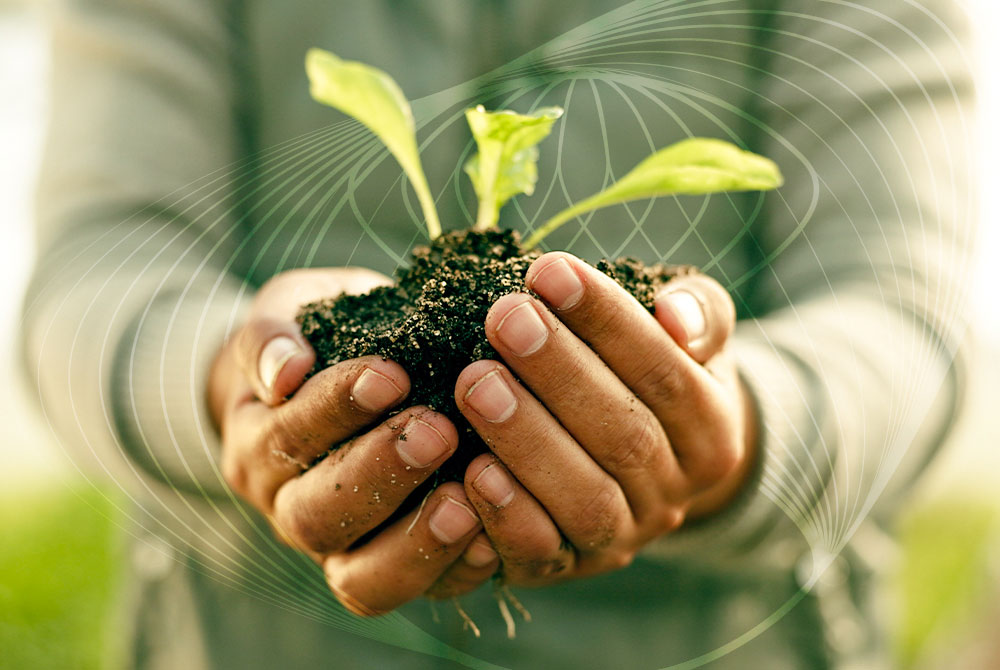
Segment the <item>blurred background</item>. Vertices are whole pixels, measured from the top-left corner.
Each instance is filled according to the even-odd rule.
[[[0,669],[114,667],[114,602],[123,596],[115,577],[125,556],[120,547],[113,491],[93,487],[65,457],[23,389],[15,353],[20,301],[32,262],[31,197],[46,117],[46,40],[40,3],[27,0],[0,0],[0,295],[0,462]],[[1000,669],[1000,414],[996,407],[1000,369],[1000,317],[994,272],[1000,252],[1000,203],[989,186],[1000,177],[1000,73],[999,8],[995,0],[969,0],[965,4],[981,34],[977,45],[968,45],[979,61],[980,170],[983,186],[979,255],[969,336],[976,363],[966,405],[950,442],[914,494],[897,530],[901,551],[885,560],[893,562],[892,579],[885,584],[899,667]]]

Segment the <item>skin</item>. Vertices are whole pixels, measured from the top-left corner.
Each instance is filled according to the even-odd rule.
[[[413,511],[358,547],[357,540],[385,520],[457,447],[457,431],[445,417],[424,407],[406,407],[409,378],[399,365],[373,356],[342,362],[302,382],[315,357],[293,320],[298,305],[343,291],[359,293],[390,280],[360,268],[297,270],[278,275],[259,291],[244,326],[220,349],[209,380],[208,401],[222,438],[221,470],[231,488],[268,517],[278,537],[321,564],[333,593],[349,609],[362,616],[384,613],[422,595],[441,599],[471,591],[500,570],[507,584],[540,585],[626,567],[645,544],[679,527],[685,520],[709,516],[724,508],[738,492],[752,466],[756,441],[753,407],[725,345],[734,325],[734,305],[723,288],[706,276],[677,279],[658,297],[655,317],[607,277],[571,255],[559,252],[543,255],[531,267],[525,280],[541,301],[527,294],[511,294],[495,302],[486,320],[487,336],[504,361],[477,361],[460,373],[454,393],[459,408],[492,449],[469,464],[464,483],[444,483],[428,496],[421,512]],[[323,459],[331,444],[344,446]],[[389,409],[404,409],[386,420]]]

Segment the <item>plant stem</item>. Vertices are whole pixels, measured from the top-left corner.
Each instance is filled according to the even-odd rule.
[[[530,250],[536,247],[546,237],[552,232],[571,219],[590,210],[595,208],[591,202],[594,198],[588,198],[562,211],[550,218],[538,228],[524,241],[523,246],[525,250]]]
[[[477,218],[473,228],[474,231],[481,232],[497,227],[498,214],[492,204],[487,200],[480,200],[478,206]]]
[[[435,204],[428,185],[422,174],[409,175],[412,182],[416,176],[421,183],[413,183],[416,194],[425,218],[425,223],[431,240],[437,239],[442,233],[441,225],[438,216]]]

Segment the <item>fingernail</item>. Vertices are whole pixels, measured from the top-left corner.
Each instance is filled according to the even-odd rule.
[[[286,363],[297,354],[301,353],[302,349],[296,341],[286,336],[276,336],[265,345],[260,354],[258,365],[258,371],[261,382],[268,392],[272,391],[278,376]]]
[[[445,544],[451,544],[472,531],[479,524],[479,519],[469,507],[448,496],[444,496],[442,501],[428,520],[430,530],[438,540]]]
[[[511,477],[495,464],[486,466],[473,482],[473,486],[488,502],[497,507],[503,507],[510,503],[514,496],[515,490]]]
[[[525,302],[510,310],[497,325],[497,334],[500,340],[517,356],[527,356],[539,350],[546,342],[549,332],[538,313],[529,302]]]
[[[490,546],[480,541],[476,540],[471,543],[463,555],[463,558],[468,565],[479,568],[488,565],[496,559],[497,555],[496,551]]]
[[[351,400],[360,408],[367,411],[380,411],[392,405],[403,396],[404,392],[387,377],[369,368],[365,368],[352,387]]]
[[[580,278],[564,258],[560,258],[545,266],[535,277],[531,284],[530,288],[544,298],[550,305],[559,310],[568,310],[577,304],[583,296],[584,288]]]
[[[707,323],[703,307],[697,298],[690,291],[678,289],[661,295],[660,300],[666,300],[669,307],[677,316],[684,328],[687,335],[689,345],[705,334],[707,330]]]
[[[495,423],[504,421],[512,416],[517,406],[516,398],[498,370],[494,370],[483,377],[470,388],[465,397],[466,403],[484,419],[489,422]]]
[[[450,449],[450,445],[442,434],[430,424],[418,418],[411,418],[404,430],[397,439],[396,448],[400,458],[408,465],[418,468],[425,468],[442,456]]]

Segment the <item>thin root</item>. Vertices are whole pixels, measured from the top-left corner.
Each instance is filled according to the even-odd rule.
[[[495,589],[493,595],[497,601],[500,612],[506,624],[507,632],[507,638],[513,640],[516,636],[516,625],[503,594],[499,589]]]
[[[405,534],[409,535],[415,526],[419,519],[421,515],[425,505],[433,490],[424,497],[424,498],[418,508],[417,513],[413,520],[408,527]]]
[[[500,588],[503,594],[520,614],[525,622],[531,622],[532,618],[530,613],[527,609],[513,593],[507,585],[504,585]]]
[[[463,630],[470,629],[476,638],[480,638],[481,634],[479,629],[474,622],[464,610],[460,604],[457,597],[453,597],[452,600],[454,606],[463,620]]]
[[[493,595],[497,602],[502,617],[506,625],[508,639],[515,639],[516,635],[516,624],[508,606],[508,602],[515,608],[526,622],[531,622],[531,617],[530,613],[516,597],[507,585],[502,584],[500,580],[494,580]]]
[[[438,609],[434,600],[427,600],[430,606],[432,617],[432,621],[436,624],[440,624],[441,621]]]

